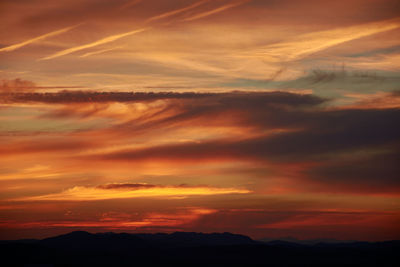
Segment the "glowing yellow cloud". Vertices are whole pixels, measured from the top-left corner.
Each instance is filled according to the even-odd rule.
[[[28,201],[45,201],[49,200],[54,201],[92,201],[96,200],[121,199],[147,197],[178,198],[182,198],[190,196],[196,196],[230,194],[246,194],[252,192],[246,189],[224,188],[218,188],[203,186],[159,186],[149,186],[144,185],[137,188],[133,188],[113,187],[109,188],[103,187],[90,187],[76,186],[60,193],[57,193],[40,196],[22,198],[17,200]]]
[[[68,27],[55,31],[36,37],[20,43],[5,47],[0,49],[0,52],[6,51],[5,52],[13,51],[20,48],[35,42],[37,42],[41,40],[61,34],[71,30],[72,29],[78,26],[79,25],[74,25],[76,26],[72,26]]]
[[[124,33],[110,36],[91,43],[84,45],[78,46],[63,50],[52,55],[43,58],[40,60],[47,60],[55,58],[69,54],[85,49],[97,46],[115,41],[122,38],[148,30],[150,28],[144,28],[140,29]]]
[[[3,175],[0,174],[0,181],[4,180],[8,180],[29,179],[52,179],[60,174],[60,173],[53,170],[52,170],[50,166],[39,165],[35,165],[35,166],[28,168],[23,169],[14,173],[11,173]]]

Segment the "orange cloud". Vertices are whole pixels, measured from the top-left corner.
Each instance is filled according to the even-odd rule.
[[[331,30],[310,33],[293,38],[289,41],[276,43],[259,49],[255,51],[255,55],[273,62],[281,62],[297,60],[308,56],[312,54],[349,41],[376,34],[400,28],[400,23],[398,19],[392,20],[376,22],[348,27],[344,27]]]
[[[30,44],[33,43],[46,39],[50,37],[56,36],[69,31],[74,28],[82,24],[78,24],[78,25],[68,27],[58,30],[39,36],[25,41],[20,43],[5,47],[0,49],[0,52],[6,52],[13,51],[20,48]]]
[[[211,1],[209,0],[203,0],[201,1],[195,2],[195,3],[186,7],[179,9],[171,11],[149,18],[146,22],[150,22],[166,18],[174,15],[179,14],[197,7],[204,4],[205,3]]]
[[[400,91],[393,92],[380,92],[372,94],[366,94],[348,93],[344,95],[347,97],[352,98],[356,100],[355,104],[348,105],[344,108],[349,109],[353,108],[356,109],[381,109],[400,108]]]
[[[0,93],[20,92],[31,91],[36,88],[36,84],[30,81],[24,80],[17,78],[18,79],[10,80],[4,79],[0,81]]]
[[[312,212],[300,214],[296,215],[284,220],[277,222],[270,223],[257,226],[258,228],[297,229],[307,227],[325,227],[330,226],[332,227],[345,226],[366,225],[375,223],[380,216],[382,218],[396,216],[396,214],[392,212],[380,212],[378,215],[373,212],[327,212],[322,211],[318,212]]]
[[[117,9],[122,10],[129,8],[130,8],[142,2],[142,0],[135,0],[131,1],[128,1],[122,5]]]
[[[103,213],[101,217],[97,220],[53,220],[29,222],[24,222],[4,221],[0,222],[0,227],[5,228],[20,229],[57,227],[58,228],[97,228],[120,229],[129,229],[155,227],[175,227],[187,224],[197,220],[203,216],[217,212],[215,209],[196,207],[179,209],[171,213],[159,212],[148,212],[138,218],[134,218],[134,216],[127,214]]]
[[[80,56],[82,58],[83,58],[95,55],[100,54],[111,51],[121,48],[121,46],[117,46],[117,47],[108,48],[96,51],[86,53]]]
[[[25,168],[15,173],[0,175],[0,181],[3,180],[25,179],[37,179],[35,178],[44,179],[51,179],[60,174],[51,170],[50,166],[41,165],[37,164],[37,165],[27,168]]]
[[[183,225],[191,222],[195,221],[205,215],[212,214],[218,211],[217,210],[208,208],[190,208],[192,209],[179,210],[174,213],[164,213],[152,212],[146,215],[141,222],[142,223],[146,224],[146,226],[158,226],[171,227]],[[127,222],[121,225],[129,227],[131,222]]]
[[[93,47],[101,45],[112,42],[125,37],[136,34],[140,33],[149,29],[150,28],[141,28],[143,29],[139,29],[132,31],[120,34],[112,35],[91,43],[66,49],[49,56],[43,58],[40,60],[47,60],[52,59],[66,55],[82,50]]]
[[[233,8],[237,6],[242,5],[252,0],[245,0],[243,1],[239,1],[230,3],[208,11],[200,13],[190,17],[183,19],[183,21],[191,21],[200,19],[215,14],[222,12],[228,9]]]
[[[112,199],[140,198],[145,197],[168,198],[184,198],[190,196],[223,195],[224,194],[246,194],[251,192],[245,189],[227,188],[221,188],[205,186],[187,186],[183,185],[179,186],[165,186],[141,184],[130,184],[126,185],[111,184],[111,185],[95,187],[90,187],[76,186],[62,192],[34,197],[29,197],[16,199],[20,201],[88,201]]]

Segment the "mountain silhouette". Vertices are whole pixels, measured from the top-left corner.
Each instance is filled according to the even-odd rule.
[[[258,241],[266,243],[278,242],[282,241],[290,243],[293,243],[305,245],[327,244],[335,244],[354,243],[358,241],[354,240],[341,240],[329,238],[322,239],[310,239],[302,240],[292,237],[283,237],[278,239],[268,238],[263,238],[258,240]]]
[[[209,234],[190,232],[177,232],[170,234],[137,234],[137,236],[150,243],[154,245],[165,245],[178,247],[193,246],[213,246],[236,245],[244,245],[255,244],[259,243],[246,236],[229,233],[213,233]]]
[[[106,251],[114,250],[118,251],[129,250],[135,248],[164,247],[183,247],[206,246],[246,245],[259,243],[246,236],[228,233],[213,233],[209,234],[190,232],[177,232],[169,234],[164,233],[148,234],[108,233],[101,233],[93,234],[83,231],[76,231],[70,233],[37,241],[38,244],[51,247],[75,250],[83,249],[88,250],[108,250]]]
[[[77,250],[90,250],[94,251],[103,250],[114,250],[118,251],[125,250],[129,250],[134,248],[145,247],[147,246],[146,241],[136,236],[131,234],[121,233],[106,233],[92,234],[87,232],[81,231],[78,231],[54,237],[48,238],[38,241],[39,244],[49,247],[68,249]]]
[[[214,233],[206,234],[202,233],[186,232],[146,234],[110,233],[100,233],[94,234],[82,231],[70,233],[40,240],[30,240],[1,241],[0,246],[2,266],[26,266],[38,264],[53,266],[80,266],[101,265],[112,266],[157,265],[172,264],[176,266],[212,266],[231,265],[248,266],[252,265],[285,266],[394,266],[400,253],[400,241],[374,242],[323,243],[303,244],[281,240],[266,242],[255,241],[246,236],[229,233]]]

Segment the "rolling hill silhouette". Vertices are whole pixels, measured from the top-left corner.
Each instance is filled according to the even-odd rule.
[[[351,266],[396,266],[400,249],[400,241],[392,241],[371,243],[367,242],[331,243],[302,244],[279,240],[266,242],[256,241],[246,236],[228,233],[213,233],[209,234],[186,232],[149,234],[99,233],[95,234],[80,231],[40,240],[28,240],[0,241],[0,249],[4,265],[23,266],[27,264],[50,264],[47,266],[84,266],[95,265],[122,266],[170,264],[186,266],[219,266],[227,264],[244,266],[253,265],[284,266],[338,266],[342,265]]]

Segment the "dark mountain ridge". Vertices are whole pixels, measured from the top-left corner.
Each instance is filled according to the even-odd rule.
[[[21,266],[28,264],[52,264],[49,266],[86,266],[90,265],[129,266],[140,264],[152,265],[166,264],[198,266],[219,266],[223,264],[246,266],[251,265],[286,266],[342,266],[397,266],[398,256],[400,252],[400,241],[375,242],[327,243],[305,244],[277,240],[269,242],[255,241],[246,236],[228,233],[213,233],[209,234],[189,232],[179,232],[168,234],[163,233],[153,234],[103,233],[93,234],[81,231],[39,240],[26,240],[4,241],[0,242],[1,259],[6,265]]]
[[[178,247],[195,246],[219,246],[230,245],[259,244],[259,241],[255,241],[248,237],[243,235],[228,233],[203,233],[189,232],[159,233],[152,234],[148,233],[133,234],[125,233],[116,233],[110,232],[93,234],[85,231],[77,231],[65,234],[40,240],[36,239],[28,239],[16,240],[0,241],[0,243],[14,243],[39,244],[51,246],[62,246],[66,247],[71,245],[82,247],[94,246],[98,247],[102,244],[114,244],[120,246],[124,245],[136,247],[143,246],[165,246],[165,245]]]

